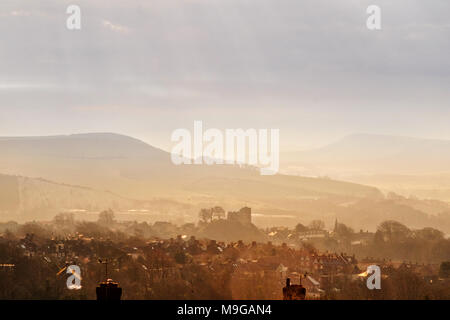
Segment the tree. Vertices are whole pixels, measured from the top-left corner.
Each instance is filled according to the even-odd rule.
[[[212,218],[212,211],[213,210],[209,209],[202,208],[199,213],[199,219],[205,222],[211,222]]]
[[[73,226],[75,221],[73,213],[60,213],[56,215],[53,220],[56,225],[60,227],[63,226]]]
[[[295,228],[295,230],[298,234],[299,233],[305,232],[309,230],[308,227],[307,227],[300,223],[298,223]]]
[[[38,238],[50,238],[51,234],[50,230],[46,229],[41,223],[33,222],[28,222],[30,223],[26,223],[19,228],[18,233],[22,235],[26,235],[28,238],[28,235],[36,236]]]
[[[385,242],[405,242],[409,238],[411,234],[411,230],[404,225],[399,222],[392,220],[382,222],[378,227],[376,232],[380,234],[377,237],[377,239],[381,239]]]
[[[450,261],[444,261],[446,262],[442,262],[440,266],[439,276],[443,278],[449,278],[450,276]]]
[[[413,231],[416,238],[427,241],[435,241],[444,239],[444,233],[439,230],[429,227],[427,227],[422,229]]]
[[[98,223],[105,226],[110,226],[114,224],[115,223],[114,216],[114,212],[110,209],[100,212],[98,219]]]
[[[325,223],[323,221],[319,220],[313,220],[309,225],[309,229],[317,231],[322,230],[324,230],[325,226]]]
[[[212,218],[215,217],[219,219],[221,219],[225,217],[225,211],[222,207],[218,206],[214,206],[216,207],[211,208],[212,214]]]
[[[346,225],[342,223],[338,223],[336,226],[335,231],[336,235],[341,238],[349,239],[354,234],[354,230]]]

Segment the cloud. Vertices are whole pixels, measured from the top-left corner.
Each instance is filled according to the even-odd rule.
[[[20,90],[24,91],[29,90],[36,90],[47,89],[45,90],[52,89],[61,88],[61,85],[55,84],[48,84],[40,82],[33,83],[25,82],[27,83],[7,82],[0,82],[0,90]]]
[[[32,13],[28,11],[22,10],[14,10],[9,12],[3,13],[0,12],[0,17],[28,17],[32,15]]]
[[[411,130],[450,132],[442,114],[447,111],[450,98],[450,61],[447,56],[450,51],[449,1],[400,0],[396,1],[377,0],[382,10],[382,31],[369,31],[366,27],[366,7],[374,2],[370,0],[331,1],[327,0],[156,0],[149,2],[134,0],[78,0],[82,13],[82,30],[71,32],[66,29],[67,14],[60,0],[48,0],[45,8],[36,1],[14,0],[1,5],[0,14],[10,18],[0,19],[0,29],[9,31],[3,34],[3,42],[9,44],[0,50],[0,86],[3,108],[14,114],[21,106],[54,108],[50,118],[63,123],[63,117],[71,118],[68,108],[74,105],[112,105],[139,106],[153,110],[158,107],[177,111],[180,120],[191,119],[193,115],[213,118],[220,113],[220,120],[243,121],[242,126],[257,120],[269,127],[272,121],[308,131],[330,130],[336,133],[361,131],[361,127],[393,133],[406,129],[406,124],[410,123]],[[425,112],[428,116],[422,126],[417,123]],[[174,114],[168,111],[171,119],[161,119],[170,125]],[[103,118],[92,118],[92,122],[102,122]],[[27,15],[33,13],[26,19],[13,18]],[[204,108],[197,115],[194,108]],[[54,88],[46,84],[59,84]]]
[[[130,28],[118,24],[114,24],[111,22],[107,20],[103,20],[102,23],[103,26],[108,29],[114,32],[126,34],[127,33],[130,31]]]
[[[31,16],[31,12],[20,10],[16,10],[18,11],[13,11],[9,14],[12,16],[22,17],[27,16]]]

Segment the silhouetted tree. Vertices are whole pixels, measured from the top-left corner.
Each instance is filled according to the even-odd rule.
[[[299,233],[304,232],[309,230],[308,227],[307,227],[300,223],[298,223],[295,228],[295,231]]]
[[[114,216],[114,212],[110,209],[100,212],[98,219],[98,223],[105,226],[110,226],[114,224],[115,223]]]
[[[213,210],[209,209],[202,208],[199,213],[199,219],[205,222],[211,222],[212,218],[212,211]]]
[[[322,230],[325,228],[325,223],[323,221],[319,220],[314,220],[309,224],[309,228],[312,230],[317,230],[315,231]]]
[[[390,221],[385,221],[380,224],[377,229],[377,233],[379,233],[378,239],[382,239],[384,243],[385,242],[404,242],[411,234],[411,230],[404,225],[397,221],[389,220]]]
[[[449,278],[450,276],[450,261],[446,261],[441,263],[439,272],[439,276],[443,278]]]
[[[53,220],[55,224],[56,225],[60,227],[71,226],[73,226],[75,221],[73,213],[60,213],[56,215]]]
[[[221,219],[225,217],[225,211],[222,207],[218,206],[216,206],[211,209],[212,213],[212,217],[215,217]]]
[[[428,227],[419,230],[415,230],[413,233],[416,238],[419,239],[427,241],[435,241],[444,239],[444,233],[439,230],[432,228]]]
[[[346,225],[342,223],[338,223],[336,226],[336,228],[335,232],[338,237],[345,239],[350,239],[354,233],[354,230]]]

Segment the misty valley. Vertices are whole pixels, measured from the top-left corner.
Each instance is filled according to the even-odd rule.
[[[310,177],[282,174],[262,177],[256,167],[226,164],[209,166],[173,165],[169,153],[131,137],[106,133],[45,137],[0,139],[0,214],[0,298],[5,299],[94,299],[97,285],[110,277],[120,285],[123,299],[281,299],[286,298],[286,278],[292,279],[294,288],[300,281],[308,299],[447,299],[450,293],[448,284],[450,252],[450,205],[447,201],[407,196],[366,185],[336,180],[328,177]],[[379,265],[383,290],[367,290],[365,269],[372,265]],[[65,290],[65,269],[75,265],[81,273],[81,285],[75,290]],[[107,275],[104,274],[104,261],[108,261]]]

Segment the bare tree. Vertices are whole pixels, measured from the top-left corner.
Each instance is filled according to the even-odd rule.
[[[309,224],[309,228],[312,230],[316,230],[316,231],[320,230],[324,230],[325,226],[325,223],[321,220],[314,220]]]
[[[115,223],[114,216],[114,212],[110,209],[100,212],[98,219],[98,223],[102,225],[109,226]]]
[[[220,219],[225,218],[225,211],[222,207],[218,206],[216,206],[211,209],[212,213],[212,217]]]
[[[211,222],[212,220],[212,211],[213,210],[209,209],[202,208],[199,213],[199,219],[205,222]]]

